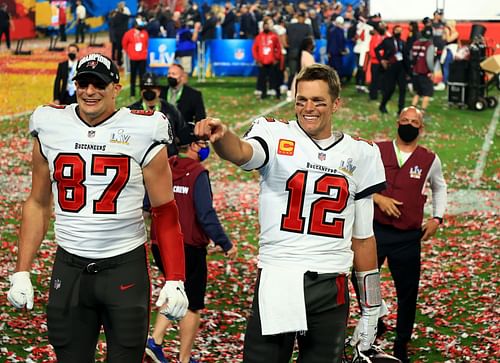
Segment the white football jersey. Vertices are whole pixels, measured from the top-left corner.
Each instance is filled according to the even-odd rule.
[[[143,198],[145,193],[142,170],[172,137],[168,121],[162,113],[148,113],[121,108],[109,118],[95,126],[88,125],[76,113],[76,104],[65,107],[41,106],[36,109],[30,120],[30,131],[40,142],[42,154],[47,160],[50,171],[55,210],[55,230],[56,242],[67,251],[76,255],[89,258],[107,258],[130,251],[146,241],[146,234],[142,213]]]
[[[369,197],[385,187],[385,173],[378,148],[375,144],[340,133],[332,144],[326,147],[321,147],[302,129],[297,121],[285,123],[262,117],[254,121],[252,128],[245,134],[245,139],[255,139],[263,146],[266,153],[266,161],[259,171],[261,175],[260,181],[259,208],[260,233],[259,266],[263,267],[267,265],[301,267],[310,271],[349,273],[352,266],[353,255],[351,244],[354,224],[364,223],[371,232],[372,220],[363,220],[362,211],[356,210],[354,201]]]

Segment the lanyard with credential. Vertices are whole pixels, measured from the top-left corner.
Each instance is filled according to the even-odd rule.
[[[150,111],[150,108],[146,105],[144,101],[142,103],[143,110],[146,111]],[[161,109],[160,103],[157,103],[154,107],[155,111],[160,111]]]
[[[183,90],[183,86],[181,87],[180,87],[176,95],[176,98],[175,103],[177,104],[182,94]],[[167,92],[167,101],[168,103],[171,98],[172,92],[172,88],[169,88]]]

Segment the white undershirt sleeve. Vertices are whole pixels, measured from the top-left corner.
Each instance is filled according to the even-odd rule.
[[[446,182],[443,176],[441,162],[437,154],[428,173],[428,179],[432,193],[432,200],[433,212],[432,216],[443,218],[445,211],[447,203],[447,187]]]
[[[265,164],[267,156],[263,146],[260,142],[252,138],[244,140],[251,145],[253,150],[253,154],[250,160],[240,166],[244,170],[250,171],[251,170],[257,169],[261,167]]]
[[[353,238],[364,239],[373,236],[373,230],[374,208],[372,196],[371,195],[364,198],[355,201],[355,213],[353,229],[352,236]]]

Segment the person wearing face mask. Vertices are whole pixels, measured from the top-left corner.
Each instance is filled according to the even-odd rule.
[[[76,87],[72,78],[76,75],[77,59],[79,48],[77,44],[69,44],[67,48],[67,60],[59,63],[57,69],[53,90],[53,103],[60,105],[68,105],[76,102]]]
[[[140,85],[141,91],[141,99],[127,107],[133,110],[154,111],[162,112],[167,118],[171,126],[172,133],[174,138],[185,125],[184,119],[179,111],[175,106],[168,103],[160,97],[161,91],[161,87],[157,76],[154,73],[148,72],[142,76]],[[177,145],[173,142],[167,145],[168,156],[172,156],[178,154]]]
[[[170,65],[167,76],[168,87],[162,89],[161,98],[166,100],[169,103],[176,106],[182,115],[185,122],[197,122],[206,117],[206,113],[202,95],[201,92],[187,85],[188,76],[181,64],[175,63]]]
[[[409,362],[408,348],[415,319],[421,264],[421,241],[431,238],[442,224],[447,202],[447,186],[442,172],[441,161],[436,154],[418,144],[424,127],[422,112],[415,107],[410,106],[403,109],[398,118],[396,140],[377,143],[381,153],[387,182],[387,189],[373,195],[375,207],[374,220],[374,231],[377,244],[378,265],[380,269],[386,259],[395,284],[397,299],[397,311],[396,338],[394,344],[394,355],[404,363]],[[424,192],[427,185],[432,192],[432,215],[424,221],[424,207],[427,197]],[[379,330],[384,331],[385,325],[379,320]]]
[[[257,89],[261,91],[261,99],[267,98],[267,83],[269,82],[270,88],[275,90],[276,98],[280,99],[280,93],[279,74],[281,66],[283,63],[283,58],[281,44],[278,35],[271,31],[272,25],[272,19],[267,17],[263,22],[263,30],[256,37],[253,43],[252,52],[254,59],[258,67]]]
[[[197,363],[198,361],[191,357],[191,352],[200,324],[201,311],[205,306],[204,302],[207,280],[207,264],[206,260],[207,248],[211,240],[224,251],[225,255],[228,259],[236,258],[237,248],[230,240],[226,234],[218,218],[212,202],[212,189],[210,184],[209,173],[202,163],[209,155],[210,150],[207,142],[197,140],[193,135],[194,123],[186,125],[177,135],[176,140],[179,150],[179,154],[168,159],[173,174],[174,196],[178,206],[181,226],[184,236],[184,243],[186,274],[185,285],[189,303],[188,311],[185,317],[179,322],[180,332],[180,344],[179,357],[170,361],[185,363]],[[172,322],[158,313],[152,336],[147,340],[146,353],[154,362],[163,363],[169,362],[164,355],[162,346],[166,330],[172,326]],[[159,248],[155,241],[155,237],[152,233],[151,238],[153,242],[151,249],[156,263],[162,272],[164,267],[161,261]],[[146,199],[144,210],[148,211],[148,204]]]
[[[126,32],[123,36],[122,41],[122,47],[130,59],[130,96],[135,97],[136,91],[135,89],[137,76],[140,77],[146,72],[146,66],[148,53],[147,53],[149,38],[147,31],[145,30],[146,22],[142,17],[137,17],[134,24],[134,27]]]
[[[384,38],[380,44],[375,49],[375,53],[377,58],[380,63],[381,67],[382,100],[379,106],[380,113],[388,113],[386,106],[393,94],[397,83],[399,89],[398,108],[397,116],[399,115],[404,106],[407,82],[409,75],[409,65],[406,44],[401,38],[402,27],[396,24],[393,28],[393,36]]]

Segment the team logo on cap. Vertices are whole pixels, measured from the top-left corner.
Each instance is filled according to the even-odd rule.
[[[94,61],[90,61],[86,63],[86,67],[89,67],[95,69],[97,67],[98,63],[97,61],[93,60]]]
[[[283,155],[292,156],[294,153],[295,145],[295,141],[293,141],[285,139],[281,139],[279,140],[278,149],[278,154]]]

